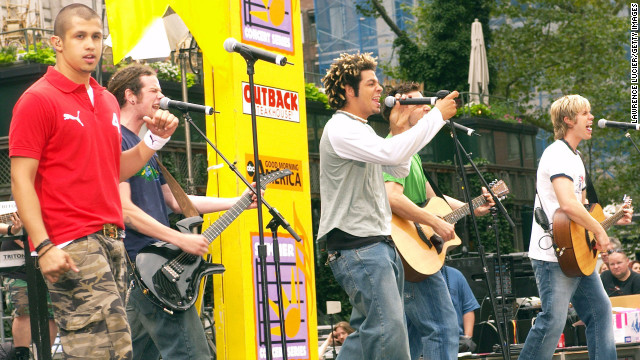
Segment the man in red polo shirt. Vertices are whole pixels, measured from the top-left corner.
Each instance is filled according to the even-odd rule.
[[[92,9],[80,4],[73,4],[63,8],[56,18],[51,42],[56,51],[56,65],[24,93],[15,106],[9,136],[12,188],[19,213],[30,236],[31,243],[38,255],[38,262],[48,285],[66,358],[89,359],[129,359],[131,355],[131,338],[123,303],[126,275],[124,246],[119,231],[124,227],[118,188],[120,182],[137,172],[168,139],[175,129],[179,121],[167,111],[158,110],[152,118],[145,119],[149,131],[140,145],[121,153],[119,110],[117,100],[90,76],[101,55],[103,34],[100,17]]]

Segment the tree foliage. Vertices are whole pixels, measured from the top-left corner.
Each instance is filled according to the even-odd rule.
[[[520,4],[507,0],[499,0],[492,16],[499,24],[492,32],[492,39],[488,52],[488,60],[496,71],[491,80],[494,86],[493,94],[516,100],[521,104],[532,105],[524,108],[529,114],[527,121],[552,132],[547,110],[551,101],[545,101],[541,108],[536,101],[541,95],[551,100],[561,95],[578,93],[594,101],[593,109],[604,116],[619,115],[622,108],[627,109],[628,69],[629,65],[625,48],[628,44],[628,17],[618,16],[625,3],[621,0],[541,0]]]
[[[424,83],[425,89],[432,91],[444,89],[464,91],[468,90],[467,78],[469,65],[471,24],[477,17],[482,24],[486,42],[490,36],[488,23],[492,1],[488,0],[461,0],[457,1],[439,0],[433,0],[423,1],[410,10],[415,17],[415,21],[406,24],[406,30],[401,30],[399,24],[395,24],[382,5],[382,0],[366,0],[358,9],[365,15],[380,16],[397,35],[394,45],[398,52],[398,66],[394,67],[387,66],[388,73],[395,78],[420,82]]]

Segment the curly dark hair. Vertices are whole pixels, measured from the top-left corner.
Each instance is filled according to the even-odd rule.
[[[386,88],[386,94],[383,99],[389,96],[394,96],[397,94],[407,94],[416,91],[420,91],[420,84],[413,82],[404,82],[394,86]],[[383,118],[387,121],[389,121],[389,118],[392,107],[387,107],[384,101],[381,102],[382,109],[381,114]]]
[[[355,96],[358,96],[359,90],[359,84],[361,80],[361,72],[367,70],[376,70],[377,64],[376,59],[369,53],[359,54],[352,54],[342,53],[339,58],[335,59],[331,66],[322,80],[325,87],[326,94],[328,97],[330,106],[335,109],[340,109],[344,107],[346,103],[346,93],[345,86],[349,85],[355,90]]]
[[[126,103],[125,95],[126,89],[130,89],[134,94],[138,96],[142,87],[140,79],[141,76],[156,76],[157,74],[155,70],[149,66],[137,64],[134,64],[123,68],[114,73],[107,86],[107,90],[113,94],[121,107]]]

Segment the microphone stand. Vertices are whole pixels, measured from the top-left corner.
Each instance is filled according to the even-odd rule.
[[[264,326],[264,341],[267,360],[272,360],[272,348],[270,332],[270,311],[268,305],[268,286],[266,257],[267,253],[266,246],[264,240],[263,220],[262,207],[257,206],[258,214],[259,242],[258,251],[260,266],[262,290],[262,306]],[[252,131],[254,154],[256,189],[260,190],[259,161],[257,130],[257,124],[255,104],[254,76],[255,70],[254,66],[256,60],[250,56],[243,56],[247,65],[247,74],[249,79]],[[262,198],[261,191],[256,191],[257,203],[260,204]],[[284,332],[283,328],[280,333]]]
[[[31,314],[30,321],[32,340],[36,347],[35,358],[39,360],[52,360],[49,327],[48,306],[46,300],[47,287],[43,277],[37,266],[37,260],[31,256],[29,245],[27,232],[23,228],[23,233],[20,239],[23,244],[26,274],[27,278],[28,306]],[[18,236],[8,235],[12,238],[16,238]]]
[[[249,77],[251,108],[252,126],[254,153],[254,161],[256,168],[256,175],[255,179],[256,185],[255,189],[252,187],[250,182],[240,173],[235,164],[230,162],[208,138],[204,132],[196,125],[188,114],[188,111],[182,111],[188,115],[184,118],[196,130],[237,176],[256,195],[258,204],[264,204],[273,217],[272,221],[281,226],[297,241],[302,241],[299,236],[277,209],[273,207],[262,197],[260,189],[259,162],[257,136],[257,124],[255,112],[255,100],[254,83],[253,79],[255,59],[244,56],[247,63],[247,73]],[[261,308],[263,313],[264,321],[263,329],[265,337],[264,341],[266,353],[266,359],[271,360],[273,355],[270,332],[270,315],[268,301],[267,267],[266,262],[267,252],[264,240],[262,207],[258,206],[259,245],[258,249],[261,277],[261,298],[262,304]],[[283,359],[287,359],[286,350],[286,342],[284,324],[282,320],[279,324],[283,342]],[[281,294],[281,286],[278,286],[279,306],[282,307]],[[279,262],[276,268],[276,278],[280,280]],[[284,314],[281,309],[280,317],[281,321]],[[278,251],[277,246],[274,250],[274,254]]]
[[[469,183],[464,168],[464,162],[462,156],[463,152],[467,160],[472,166],[481,181],[493,198],[497,207],[513,229],[515,225],[507,213],[499,199],[495,195],[477,167],[458,139],[456,133],[453,118],[450,118],[449,124],[453,140],[456,146],[456,158],[459,165],[459,170],[463,185],[463,193],[470,210],[470,215],[474,226],[478,247],[478,251],[482,264],[485,284],[488,291],[492,308],[496,321],[500,321],[497,315],[497,311],[495,297],[491,289],[489,282],[486,257],[483,246],[480,240],[480,236],[473,205],[469,190]],[[507,343],[505,314],[502,312],[501,318],[505,328],[498,326],[498,333],[500,340],[503,357],[506,360],[511,360],[509,344]],[[497,226],[494,225],[496,233],[496,249],[498,260],[500,284],[501,290],[505,290],[502,287],[502,266],[499,249],[499,239]],[[463,253],[468,251],[468,244],[466,239],[462,249]],[[501,291],[503,300],[504,305],[504,291]]]
[[[274,264],[278,299],[279,319],[279,324],[281,332],[281,342],[283,359],[288,359],[286,344],[285,319],[284,307],[282,300],[282,287],[280,267],[280,263],[279,246],[277,230],[280,225],[275,219],[275,217],[270,220],[266,227],[272,231],[272,235],[273,260]],[[291,288],[293,289],[293,284],[291,284]]]
[[[625,135],[625,137],[629,139],[632,144],[638,152],[639,154],[640,152],[640,150],[632,138],[629,132],[626,132]]]

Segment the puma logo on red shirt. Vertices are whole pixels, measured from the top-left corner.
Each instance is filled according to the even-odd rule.
[[[74,120],[78,122],[81,126],[85,126],[84,125],[81,121],[79,115],[80,115],[80,111],[78,111],[77,114],[77,116],[75,116],[68,114],[65,113],[63,116],[64,116],[64,120]]]

